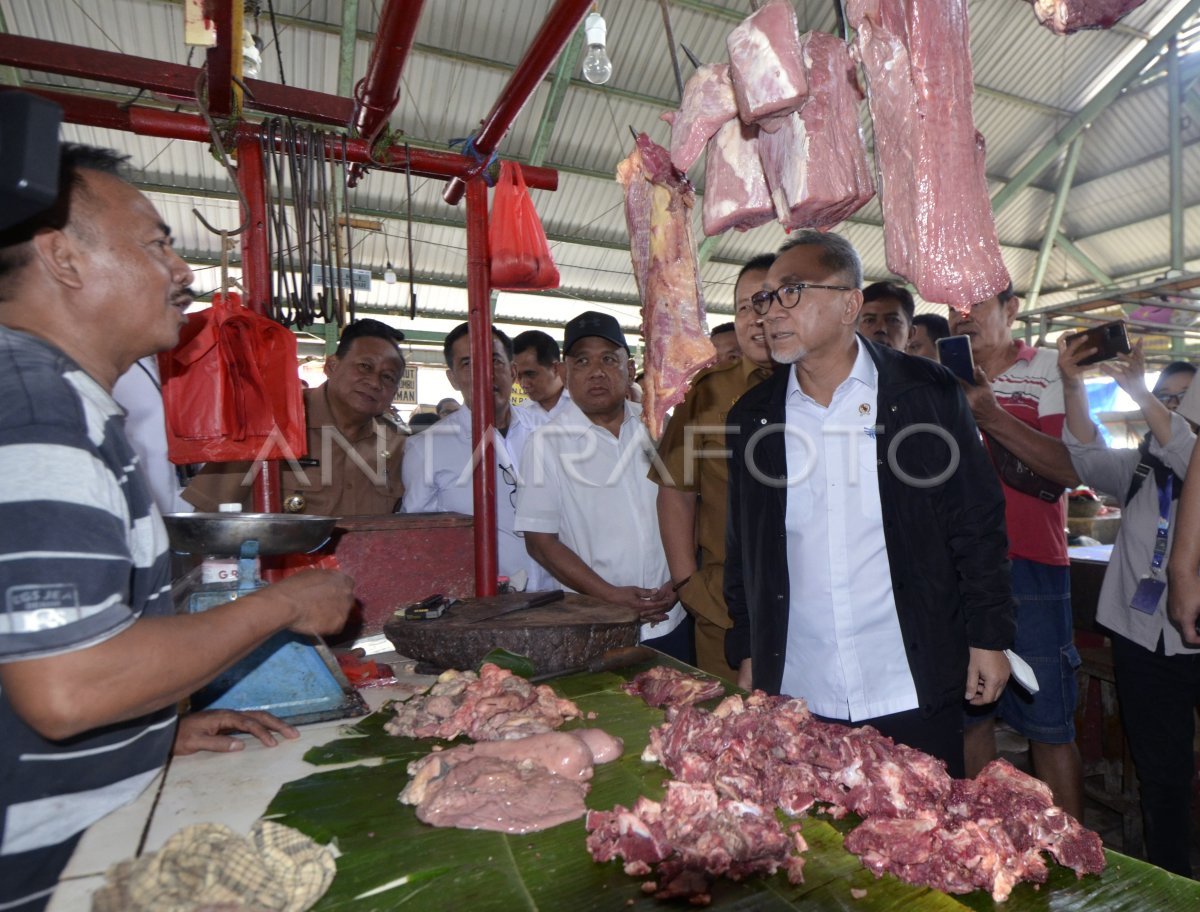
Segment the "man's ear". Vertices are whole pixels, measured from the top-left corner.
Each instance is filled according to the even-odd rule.
[[[33,255],[40,263],[48,276],[54,281],[72,289],[80,289],[84,287],[83,270],[81,264],[82,250],[74,239],[64,231],[52,229],[36,232],[28,243],[32,246]]]
[[[456,380],[453,372],[448,368],[446,371],[446,376],[452,387],[454,389],[457,391],[462,392],[462,391]]]
[[[333,377],[340,363],[339,357],[331,354],[326,358],[323,370],[326,377],[329,378]]]
[[[843,323],[852,326],[857,326],[863,304],[863,298],[861,290],[854,288],[848,298],[844,313]]]

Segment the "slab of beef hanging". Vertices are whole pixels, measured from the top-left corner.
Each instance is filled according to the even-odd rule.
[[[760,159],[758,127],[745,125],[735,116],[724,124],[709,143],[705,175],[705,190],[702,215],[703,233],[708,236],[718,235],[732,228],[743,231],[765,224],[775,218],[775,210]]]
[[[782,125],[778,118],[796,110],[808,90],[795,12],[790,0],[769,0],[731,32],[726,40],[734,90],[740,117],[747,124],[760,124],[764,130],[772,131]]]
[[[716,360],[716,351],[708,337],[691,218],[696,196],[685,176],[672,166],[668,151],[640,133],[634,151],[617,166],[617,177],[625,189],[625,208],[634,272],[642,303],[642,330],[645,347],[644,419],[653,438],[660,437],[667,411],[684,399],[691,376]]]
[[[848,45],[836,36],[822,32],[808,32],[801,41],[809,91],[799,110],[786,116],[777,132],[759,134],[757,146],[778,219],[788,230],[799,228],[830,229],[858,210],[874,196],[875,189],[860,126],[859,109],[862,97]],[[705,210],[707,215],[711,181],[706,185]]]
[[[984,140],[974,128],[972,109],[973,78],[969,47],[966,0],[846,0],[846,15],[857,32],[855,46],[866,73],[884,220],[887,268],[914,283],[924,300],[967,308],[1005,289],[1010,279],[1000,252],[984,172]]]
[[[1146,0],[1030,0],[1035,14],[1041,24],[1057,34],[1065,35],[1084,29],[1108,29],[1131,11],[1142,5]]]
[[[682,173],[686,173],[697,160],[708,142],[724,124],[737,116],[738,110],[728,64],[712,64],[699,67],[686,84],[679,112],[662,113],[661,118],[672,126],[670,153],[672,164]]]

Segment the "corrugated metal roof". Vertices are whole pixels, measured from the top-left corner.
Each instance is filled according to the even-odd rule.
[[[615,76],[607,88],[585,86],[576,67],[545,157],[546,164],[561,167],[559,191],[533,193],[569,294],[596,300],[631,301],[636,295],[627,250],[612,247],[626,242],[621,190],[610,175],[630,149],[629,124],[665,143],[670,133],[657,116],[677,98],[658,4],[642,0],[602,0]],[[1112,68],[1144,46],[1146,35],[1182,7],[1185,0],[1148,0],[1115,29],[1059,38],[1038,25],[1028,4],[1002,0],[972,0],[970,7],[976,125],[988,142],[987,172],[993,194],[1042,148],[1089,99]],[[1105,273],[1115,278],[1165,267],[1168,257],[1166,84],[1161,78],[1126,93],[1096,117],[1086,137],[1061,228]],[[419,147],[439,147],[478,128],[552,6],[550,0],[435,0],[425,3],[392,125]],[[17,34],[182,63],[200,64],[205,54],[182,46],[179,0],[0,0],[6,25]],[[226,224],[237,223],[230,181],[203,145],[69,126],[66,137],[118,147],[133,156],[141,180],[176,228],[182,247],[209,262],[217,260],[219,242],[190,215],[193,206]],[[288,84],[332,93],[336,85],[341,4],[335,0],[275,0],[279,47]],[[439,181],[414,179],[413,254],[418,275],[465,284],[464,211],[444,204]],[[383,220],[381,232],[360,232],[354,255],[378,277],[389,259],[399,268],[407,262],[404,176],[374,171],[347,196],[352,206]],[[1030,283],[1061,167],[1061,155],[996,218],[1004,255],[1019,292]],[[674,36],[706,61],[725,58],[725,37],[745,10],[742,0],[672,1]],[[717,310],[729,309],[737,263],[778,245],[785,236],[776,224],[745,233],[731,232],[717,239],[703,271],[706,298]],[[859,247],[869,278],[887,277],[879,204],[875,200],[841,228]],[[499,149],[504,156],[528,157],[549,96],[548,79],[527,104]],[[1094,283],[1088,271],[1060,251],[1053,252],[1041,301],[1050,303]],[[1185,205],[1200,208],[1200,123],[1185,121]],[[353,81],[363,75],[382,0],[361,0]],[[131,99],[134,89],[22,70],[20,79],[32,85],[65,86]],[[795,0],[800,28],[836,29],[835,7],[826,0]],[[257,22],[264,43],[262,78],[279,79],[275,37],[264,9]],[[431,286],[427,300],[462,299],[462,290]],[[1184,58],[1188,86],[1200,68],[1200,58]],[[379,285],[379,295],[401,299],[404,287]],[[1185,233],[1194,237],[1197,217],[1189,210]],[[703,159],[691,174],[703,190]],[[1188,244],[1188,256],[1200,256],[1200,244]],[[685,79],[692,66],[680,58]]]

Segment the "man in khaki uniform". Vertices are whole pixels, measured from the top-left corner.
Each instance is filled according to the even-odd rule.
[[[404,335],[382,322],[368,319],[355,322],[343,331],[336,353],[328,357],[325,367],[327,382],[318,388],[304,390],[308,453],[281,465],[281,501],[284,512],[337,516],[392,514],[402,496],[401,463],[405,439],[388,415],[406,365],[397,343]],[[237,502],[249,509],[257,465],[247,462],[209,463],[184,490],[182,497],[201,511],[216,511],[220,503]]]
[[[760,290],[775,256],[768,254],[751,259],[742,269],[735,284],[735,331],[742,356],[739,361],[725,361],[697,374],[685,399],[675,410],[659,445],[658,458],[648,475],[658,485],[657,512],[672,581],[682,602],[694,616],[697,665],[703,670],[734,682],[737,673],[724,659],[724,633],[731,625],[723,595],[728,476],[724,428],[728,411],[745,392],[772,374],[772,364],[759,321],[750,304],[750,295]]]

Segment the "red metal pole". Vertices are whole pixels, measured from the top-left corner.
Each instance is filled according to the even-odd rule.
[[[240,56],[242,37],[240,29],[235,30],[234,2],[240,4],[243,0],[217,0],[210,3],[211,13],[216,29],[216,44],[207,50],[206,55],[208,73],[207,88],[207,103],[210,114],[216,119],[226,118],[234,112],[232,92],[233,88],[233,54]],[[236,21],[240,22],[242,16],[237,16]]]
[[[58,103],[64,109],[64,121],[76,124],[122,130],[141,135],[206,142],[211,139],[207,127],[200,115],[134,106],[124,108],[115,102],[50,90],[0,86],[0,91],[27,91]],[[406,153],[412,164],[412,174],[443,179],[467,174],[470,163],[460,155],[429,150],[411,149],[407,154],[403,146],[393,146],[385,150],[386,166],[380,166],[371,156],[369,145],[362,139],[346,142],[348,160],[396,171],[405,170]],[[556,191],[558,183],[558,171],[549,168],[521,166],[528,187]],[[235,130],[239,143],[244,137],[259,141],[263,131],[259,124],[242,122]],[[333,160],[341,160],[343,146],[339,140],[326,140],[326,156]],[[282,148],[282,139],[275,137],[276,148]]]
[[[413,43],[424,0],[386,0],[364,78],[355,87],[356,108],[351,131],[372,144],[388,124],[388,120],[398,101],[400,81],[407,56]],[[362,165],[354,165],[349,178],[349,186],[354,187],[364,172]]]
[[[574,34],[594,0],[557,0],[538,33],[531,42],[525,56],[515,69],[474,141],[475,148],[485,162],[506,134],[529,99],[534,94],[558,56]],[[483,162],[473,162],[467,179],[454,177],[444,190],[443,197],[448,204],[455,205],[462,199],[467,180],[483,170]]]
[[[492,343],[488,238],[487,187],[481,178],[468,182],[466,193],[468,322],[471,348],[472,394],[471,410],[472,430],[472,452],[481,454],[473,475],[475,562],[476,596],[496,595],[498,564],[495,459],[490,437],[494,430]]]

